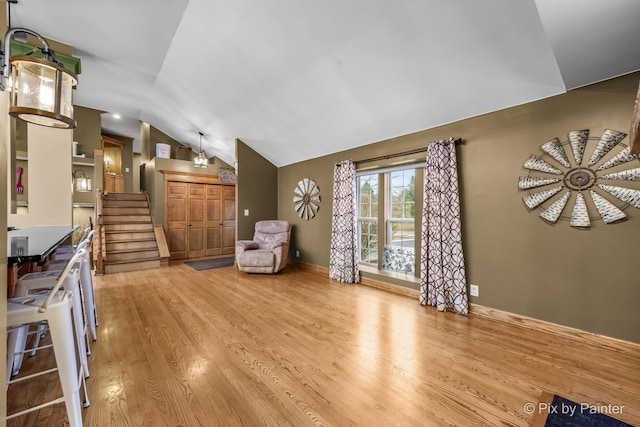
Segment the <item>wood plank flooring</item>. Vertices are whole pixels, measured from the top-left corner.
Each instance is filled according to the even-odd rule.
[[[365,286],[342,284],[328,279],[325,275],[289,267],[276,275],[247,275],[231,267],[199,271],[181,263],[164,268],[94,277],[99,319],[98,340],[92,344],[88,385],[92,406],[83,410],[84,426],[228,426],[452,426],[527,426],[534,421],[541,396],[555,393],[579,403],[624,406],[617,419],[640,426],[640,347],[619,342],[605,347],[478,316],[465,317],[420,306],[417,300]],[[9,413],[54,392],[55,375],[46,382],[11,387],[8,391]],[[7,426],[49,426],[68,425],[62,404],[7,422]],[[28,359],[26,365],[48,363],[44,354]]]

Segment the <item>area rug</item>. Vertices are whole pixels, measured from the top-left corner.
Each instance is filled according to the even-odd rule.
[[[596,405],[580,404],[564,398],[555,394],[549,406],[545,427],[634,427],[612,417],[618,414],[623,412],[625,407],[618,405]]]
[[[234,256],[229,256],[231,257],[212,258],[186,262],[184,263],[197,270],[203,270],[232,266],[234,265]]]

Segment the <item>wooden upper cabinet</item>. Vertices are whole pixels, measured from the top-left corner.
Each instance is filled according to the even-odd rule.
[[[121,175],[108,174],[104,176],[104,191],[108,193],[121,193],[125,192],[125,176]]]

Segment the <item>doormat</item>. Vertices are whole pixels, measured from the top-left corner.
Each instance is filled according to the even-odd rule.
[[[186,262],[184,263],[197,270],[203,270],[232,266],[234,265],[234,256],[229,257],[213,258]]]
[[[610,415],[620,414],[625,408],[620,405],[592,405],[576,403],[555,394],[552,401],[548,407],[548,414],[544,427],[582,427],[586,426],[593,427],[634,427],[614,418]]]

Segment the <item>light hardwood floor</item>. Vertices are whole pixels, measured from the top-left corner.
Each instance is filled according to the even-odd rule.
[[[289,267],[277,275],[247,275],[231,267],[199,272],[183,264],[160,269],[107,275],[95,278],[100,323],[90,359],[91,377],[87,380],[92,406],[83,410],[85,426],[367,426],[528,426],[535,418],[525,405],[532,403],[536,413],[542,393],[556,393],[579,403],[625,406],[616,418],[640,426],[640,346],[614,341],[606,347],[478,316],[465,317],[420,306],[416,299],[361,285],[348,285],[332,281],[322,274]],[[10,413],[51,393],[53,381],[9,388],[8,403]],[[9,426],[66,426],[63,404],[8,422]],[[27,364],[44,363],[44,354],[27,360]]]

